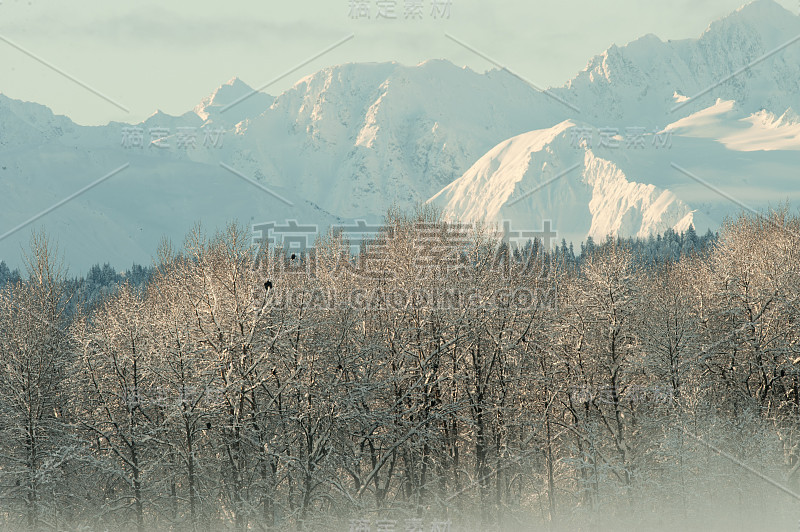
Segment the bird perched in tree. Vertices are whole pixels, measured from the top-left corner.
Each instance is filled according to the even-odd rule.
[[[291,260],[295,260],[296,258],[296,254],[293,253],[291,256]]]
[[[267,291],[273,287],[272,282],[268,280],[268,281],[265,282],[264,285],[265,290]]]

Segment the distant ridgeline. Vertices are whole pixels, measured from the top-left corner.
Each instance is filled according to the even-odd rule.
[[[145,286],[152,276],[153,268],[134,264],[131,268],[123,272],[119,272],[107,263],[102,266],[98,264],[91,267],[85,277],[74,277],[67,282],[70,293],[76,294],[75,303],[79,302],[86,308],[92,307],[96,302],[101,301],[116,290],[123,282],[128,281],[135,287]],[[22,280],[23,276],[18,269],[10,270],[5,261],[0,261],[0,289],[8,283],[14,283]]]
[[[576,254],[572,243],[567,243],[564,239],[552,251],[553,258],[562,260],[568,264],[579,267],[587,255],[598,251],[602,251],[615,243],[627,247],[632,250],[636,262],[642,266],[652,266],[668,261],[677,261],[684,255],[695,253],[706,254],[716,243],[720,234],[709,231],[703,236],[698,235],[692,225],[686,232],[679,233],[669,228],[664,233],[646,238],[631,237],[615,239],[609,235],[603,243],[596,243],[590,235],[585,242],[580,244],[580,252]],[[119,272],[106,262],[103,266],[97,264],[91,267],[85,277],[74,277],[69,282],[75,288],[80,300],[91,306],[93,302],[100,300],[126,281],[137,287],[145,286],[153,274],[153,267],[149,266],[134,265],[123,273]],[[0,287],[21,280],[23,276],[18,269],[10,270],[5,261],[0,261]],[[528,241],[522,249],[514,254],[518,259],[532,252],[539,253],[539,242]]]
[[[553,251],[558,258],[564,258],[566,262],[580,266],[584,257],[595,252],[604,250],[615,243],[631,249],[635,262],[642,266],[652,266],[669,261],[673,262],[679,260],[683,255],[700,254],[705,254],[711,250],[718,241],[719,233],[714,233],[709,229],[705,235],[699,236],[691,224],[686,232],[679,233],[669,228],[662,234],[652,235],[647,238],[632,237],[615,239],[609,235],[604,242],[597,244],[590,236],[580,247],[580,255],[576,257],[572,245],[563,240],[558,248]]]
[[[674,262],[680,260],[683,255],[699,254],[703,255],[709,252],[718,241],[719,233],[715,233],[710,230],[702,237],[697,234],[694,227],[690,225],[687,231],[679,233],[671,229],[667,229],[664,233],[643,238],[638,237],[616,238],[609,236],[601,243],[597,244],[590,235],[581,245],[577,255],[572,243],[567,243],[564,238],[559,245],[554,246],[551,252],[551,257],[568,267],[579,268],[588,256],[597,252],[601,252],[614,245],[629,248],[632,252],[634,262],[639,266],[647,268],[667,262]],[[516,260],[521,261],[532,254],[536,255],[540,253],[540,242],[529,240],[522,248],[514,251],[513,255]]]
[[[11,271],[4,261],[0,261],[0,287],[4,286],[10,282],[15,282],[21,280],[20,273],[18,269]]]

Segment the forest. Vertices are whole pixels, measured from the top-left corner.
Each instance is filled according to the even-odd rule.
[[[59,261],[57,245],[40,232],[33,235],[23,274],[0,267],[0,530],[414,530],[740,530],[797,528],[800,506],[800,218],[781,207],[761,215],[744,213],[727,221],[718,234],[668,233],[658,238],[587,241],[577,255],[565,242],[551,250],[534,241],[516,249],[484,226],[463,235],[435,211],[389,212],[380,235],[354,256],[349,243],[333,232],[320,237],[312,251],[295,256],[282,249],[255,249],[247,229],[234,224],[210,236],[197,227],[179,248],[164,241],[152,267],[135,267],[123,276],[99,265],[82,280],[69,277]]]

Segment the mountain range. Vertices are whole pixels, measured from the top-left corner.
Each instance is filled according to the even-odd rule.
[[[726,216],[746,208],[758,210],[784,202],[800,204],[800,18],[771,0],[758,0],[711,24],[698,38],[665,42],[651,34],[623,46],[611,46],[562,86],[540,91],[505,68],[479,73],[439,59],[408,67],[394,62],[344,64],[322,69],[274,97],[233,78],[179,117],[158,111],[142,123],[81,126],[41,105],[0,96],[0,259],[18,266],[32,227],[45,227],[72,271],[84,271],[91,264],[108,261],[119,267],[150,262],[163,236],[179,243],[198,221],[210,232],[232,219],[250,225],[291,220],[320,229],[361,219],[377,224],[390,206],[409,208],[426,201],[440,207],[448,217],[464,221],[509,222],[515,229],[538,230],[549,219],[559,239],[575,242],[609,235],[642,236],[670,229],[716,229]],[[19,230],[13,230],[53,206],[58,206]]]

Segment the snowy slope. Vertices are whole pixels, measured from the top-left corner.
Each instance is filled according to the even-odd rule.
[[[441,207],[449,218],[494,223],[509,220],[515,228],[529,230],[540,229],[544,220],[550,220],[560,239],[577,242],[589,235],[597,239],[611,234],[644,236],[670,228],[681,232],[691,224],[699,231],[717,228],[727,215],[743,210],[753,212],[787,201],[795,207],[800,206],[800,152],[783,136],[778,136],[770,131],[792,131],[794,122],[768,117],[756,127],[749,119],[736,119],[733,126],[725,127],[726,121],[719,118],[731,105],[720,101],[713,106],[654,133],[644,133],[640,146],[628,146],[624,134],[617,135],[616,141],[601,142],[601,129],[566,121],[552,128],[532,131],[505,141],[490,150],[459,178],[431,198],[429,202]],[[751,144],[739,145],[733,140],[747,138]],[[658,135],[666,144],[652,143]]]
[[[463,176],[440,191],[429,202],[441,207],[449,218],[498,224],[508,219],[515,230],[540,230],[548,219],[560,238],[577,243],[588,235],[601,239],[610,234],[645,236],[671,228],[682,231],[692,224],[700,231],[714,225],[708,218],[695,212],[672,192],[651,185],[633,181],[612,160],[598,156],[588,145],[573,146],[571,130],[576,124],[566,121],[552,128],[530,132],[502,142],[476,162]]]
[[[268,111],[250,122],[241,132],[243,143],[235,158],[253,173],[260,170],[282,185],[294,187],[320,206],[343,216],[382,215],[391,204],[408,205],[422,201],[459,176],[479,157],[499,141],[538,126],[550,125],[559,115],[549,110],[548,99],[518,79],[504,72],[493,72],[483,75],[438,59],[411,68],[395,63],[343,65],[326,69],[302,80],[278,98]]]
[[[724,101],[719,98],[715,104],[668,125],[665,129],[687,137],[715,139],[731,150],[746,151],[800,150],[800,119],[792,109],[788,108],[780,115],[764,110],[749,114],[744,114],[733,100]]]

